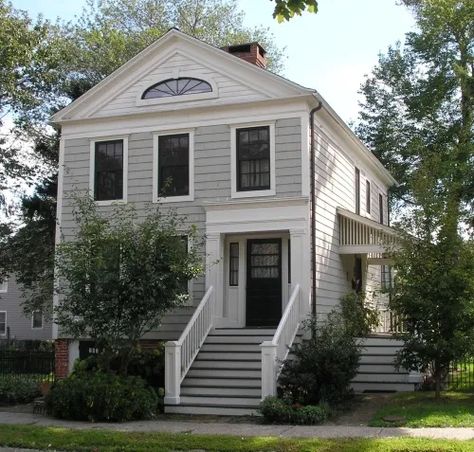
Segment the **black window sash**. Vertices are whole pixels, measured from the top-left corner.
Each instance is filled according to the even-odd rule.
[[[189,150],[189,134],[180,134],[160,136],[158,143],[158,194],[167,197],[178,196],[188,196],[190,191],[189,174],[189,161],[190,157]],[[179,140],[178,146],[173,146],[172,140]],[[186,144],[181,146],[181,139],[186,137]]]
[[[237,191],[267,190],[271,188],[270,140],[270,126],[264,126],[262,127],[243,128],[236,130],[236,141]],[[261,132],[266,132],[266,139],[260,138]],[[257,134],[259,138],[255,139],[250,138],[251,134]],[[247,139],[245,143],[243,137],[247,133]],[[258,150],[258,146],[266,148]]]
[[[355,213],[359,215],[360,215],[360,170],[357,168],[355,168]]]
[[[94,166],[94,198],[96,201],[119,200],[123,198],[124,143],[121,138],[120,140],[102,141],[95,143]]]

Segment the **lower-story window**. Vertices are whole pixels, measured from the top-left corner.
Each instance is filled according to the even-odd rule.
[[[39,311],[34,311],[32,315],[32,328],[35,329],[42,329],[43,327],[43,315],[42,311],[41,311],[37,310]]]
[[[0,336],[2,335],[6,335],[7,329],[7,312],[5,311],[0,311]]]

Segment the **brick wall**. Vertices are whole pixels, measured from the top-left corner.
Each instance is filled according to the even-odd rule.
[[[68,376],[69,366],[68,364],[69,360],[69,354],[68,339],[55,339],[55,374],[56,378],[60,379],[64,378]]]

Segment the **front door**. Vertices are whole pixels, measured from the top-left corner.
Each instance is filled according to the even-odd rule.
[[[276,238],[274,239],[249,239],[247,242],[247,282],[246,305],[246,326],[273,327],[278,325],[281,317],[282,295],[282,284],[281,239]]]

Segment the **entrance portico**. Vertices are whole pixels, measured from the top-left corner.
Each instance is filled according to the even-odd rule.
[[[289,198],[284,200],[256,200],[206,205],[206,287],[213,286],[216,291],[214,311],[214,324],[218,327],[234,328],[255,327],[276,327],[287,304],[293,288],[299,283],[302,295],[308,314],[310,309],[309,290],[310,272],[308,263],[310,262],[309,231],[309,212],[307,198]]]

